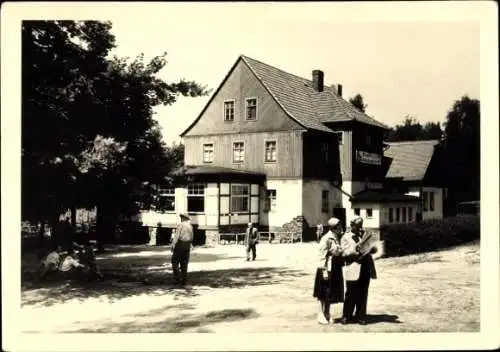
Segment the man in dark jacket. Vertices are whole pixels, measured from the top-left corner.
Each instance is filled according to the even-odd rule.
[[[368,292],[369,284],[371,279],[376,279],[377,277],[374,261],[370,253],[362,256],[360,254],[359,244],[366,232],[362,229],[363,221],[361,217],[357,217],[351,221],[351,227],[350,232],[345,233],[341,240],[342,251],[345,258],[344,275],[346,282],[346,292],[341,323],[346,324],[354,320],[362,325],[366,325],[366,316]],[[354,308],[356,311],[353,319]]]
[[[252,253],[252,260],[253,262],[256,258],[256,245],[258,241],[258,234],[257,230],[253,225],[252,223],[249,223],[246,232],[245,241],[246,247],[247,261],[250,261],[250,253]]]

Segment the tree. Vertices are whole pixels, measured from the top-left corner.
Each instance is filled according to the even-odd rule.
[[[467,96],[463,96],[462,98],[454,102],[453,106],[449,111],[446,118],[445,129],[444,147],[448,164],[448,182],[452,195],[456,201],[467,200],[475,200],[479,199],[480,193],[480,104],[479,100],[471,99]]]
[[[441,140],[443,136],[443,132],[441,128],[441,126],[439,122],[428,122],[423,126],[422,135],[422,139],[425,140]]]
[[[349,102],[361,111],[364,112],[365,112],[367,106],[364,102],[362,95],[361,95],[358,93],[353,97],[349,99]]]
[[[386,138],[388,142],[405,141],[430,140],[441,140],[443,133],[440,126],[440,123],[428,122],[423,126],[418,121],[416,118],[410,115],[406,115],[404,119],[403,124],[398,124],[388,132]]]
[[[98,231],[102,234],[112,233],[119,214],[130,215],[151,201],[151,185],[166,177],[168,157],[158,124],[153,118],[153,107],[160,104],[169,105],[174,103],[179,95],[193,97],[208,94],[206,89],[193,81],[182,80],[176,83],[167,83],[156,76],[166,64],[166,52],[145,63],[142,54],[132,60],[114,57],[108,60],[109,52],[114,46],[114,37],[110,32],[111,24],[92,21],[79,22],[65,21],[34,21],[23,23],[23,109],[22,113],[23,219],[37,221],[56,218],[61,211],[69,208],[98,206]]]
[[[422,125],[411,115],[406,115],[403,124],[398,124],[388,133],[387,140],[391,142],[398,141],[413,141],[422,139],[423,131]]]
[[[47,221],[54,222],[61,211],[74,206],[73,195],[77,186],[78,172],[76,157],[85,147],[88,140],[87,135],[92,125],[87,122],[89,115],[88,103],[92,82],[88,79],[104,68],[106,62],[105,58],[110,49],[114,47],[114,38],[109,34],[110,24],[91,21],[82,22],[62,21],[23,21],[22,26],[22,214],[23,219],[44,223]]]

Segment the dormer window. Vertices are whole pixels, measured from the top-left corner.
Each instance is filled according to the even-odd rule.
[[[257,119],[257,99],[255,98],[247,98],[246,101],[246,120],[248,120],[252,121]]]
[[[224,101],[224,121],[230,122],[234,121],[234,115],[235,107],[234,109],[235,104],[234,100],[226,100],[228,101]]]

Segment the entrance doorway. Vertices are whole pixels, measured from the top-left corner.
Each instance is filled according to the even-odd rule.
[[[342,224],[343,231],[345,232],[346,230],[346,209],[344,208],[333,208],[333,216],[340,220]]]

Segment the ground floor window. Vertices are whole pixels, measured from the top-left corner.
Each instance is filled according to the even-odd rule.
[[[274,211],[276,208],[276,198],[277,194],[275,189],[268,189],[266,192],[266,210],[269,211]]]
[[[400,221],[400,208],[396,208],[396,222],[399,223]]]
[[[170,187],[158,186],[155,207],[158,212],[171,212],[175,211],[175,189]]]
[[[204,212],[205,188],[205,184],[192,184],[188,186],[187,201],[187,208],[188,212]]]
[[[412,207],[408,207],[408,221],[411,222],[413,221],[413,209]]]
[[[354,215],[356,216],[360,216],[360,208],[354,208]]]
[[[369,220],[370,219],[373,217],[373,209],[371,208],[367,208],[366,211],[366,216]]]
[[[407,216],[407,211],[406,207],[403,207],[402,210],[402,222],[406,222]]]
[[[394,218],[393,209],[392,206],[390,209],[389,207],[388,218],[389,223],[393,223],[394,222]]]
[[[249,185],[241,184],[231,184],[231,212],[249,212],[249,196],[250,198],[249,189]]]

